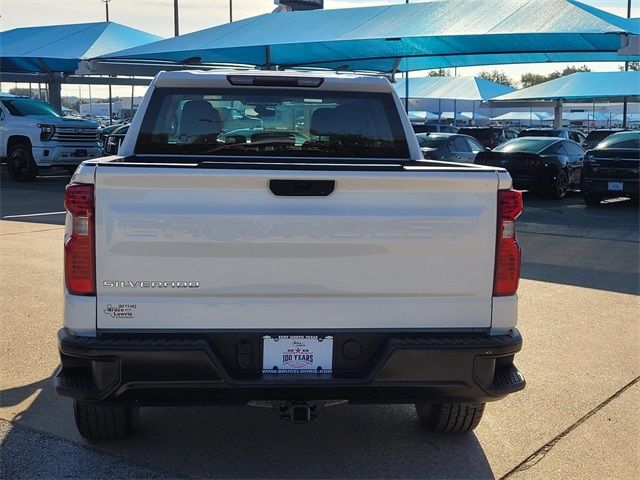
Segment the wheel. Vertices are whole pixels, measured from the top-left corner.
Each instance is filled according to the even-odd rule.
[[[566,170],[559,170],[556,177],[551,187],[550,193],[553,198],[561,199],[564,198],[569,188],[570,181],[569,176]]]
[[[485,407],[485,403],[419,403],[415,405],[418,417],[422,425],[429,431],[439,433],[463,433],[471,431],[477,427],[482,417]]]
[[[74,413],[76,426],[80,434],[84,437],[90,440],[100,440],[105,441],[121,439],[129,435],[134,429],[135,418],[138,411],[137,407],[100,405],[87,404],[74,401]]]
[[[595,195],[584,193],[582,194],[584,203],[588,206],[595,206],[600,205],[601,201],[602,201],[602,197]]]
[[[33,158],[31,147],[28,143],[24,142],[13,144],[10,148],[7,155],[7,166],[9,174],[15,181],[24,182],[33,181],[36,177],[38,172],[38,168]]]

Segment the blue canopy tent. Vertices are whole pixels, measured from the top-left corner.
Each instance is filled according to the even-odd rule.
[[[432,2],[373,7],[266,14],[107,55],[103,58],[156,61],[196,64],[245,64],[272,67],[306,67],[383,72],[394,72],[479,65],[548,62],[619,61],[640,59],[634,38],[640,34],[640,22],[614,15],[572,0],[503,0],[497,9],[495,0],[441,0]],[[630,45],[635,48],[626,48],[628,55],[620,56],[617,50]]]
[[[640,71],[619,71],[615,72],[579,72],[499,96],[492,100],[497,101],[555,100],[587,100],[603,98],[621,98],[627,96],[640,96]]]
[[[553,117],[546,112],[537,112],[532,109],[528,111],[509,112],[498,115],[491,118],[492,121],[501,122],[516,122],[520,124],[524,122],[530,126],[537,122],[541,125],[546,121],[552,121]]]
[[[411,78],[408,85],[409,89],[408,93],[409,98],[441,99],[479,101],[486,100],[515,91],[515,88],[487,80],[477,77],[427,77],[425,78]],[[399,96],[404,97],[407,85],[405,79],[399,79],[394,86]]]
[[[415,78],[398,80],[395,85],[396,91],[400,97],[404,97],[418,103],[424,100],[438,100],[438,114],[442,113],[442,100],[452,100],[454,113],[458,111],[457,107],[458,101],[464,101],[467,107],[472,107],[472,119],[480,118],[475,113],[476,103],[486,100],[514,91],[516,89],[478,77],[427,77],[425,78]]]
[[[416,122],[425,123],[431,120],[438,120],[440,116],[432,112],[424,111],[409,111],[408,115],[411,122]]]
[[[49,82],[54,88],[50,89],[50,103],[60,109],[59,85],[64,80],[64,76],[72,74],[77,70],[79,61],[103,55],[109,52],[138,46],[162,39],[154,35],[113,22],[100,22],[94,23],[44,26],[20,28],[0,32],[0,70],[4,75],[8,73],[25,74],[47,74]]]
[[[28,72],[37,73],[58,72],[71,74],[77,70],[79,60],[100,56],[110,52],[139,46],[160,40],[161,37],[113,22],[91,23],[19,28],[0,32],[0,69],[4,72]]]
[[[562,121],[562,102],[569,100],[592,100],[610,98],[619,98],[640,96],[640,71],[619,71],[615,72],[580,72],[546,82],[527,88],[496,97],[490,102],[498,107],[502,104],[515,105],[522,102],[541,101],[555,101],[555,117],[554,126],[559,127]]]

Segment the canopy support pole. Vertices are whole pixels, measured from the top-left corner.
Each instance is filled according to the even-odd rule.
[[[113,121],[112,102],[112,89],[111,84],[108,85],[109,101],[109,109],[108,107],[109,113],[109,125],[112,125]]]
[[[61,93],[61,79],[57,76],[55,76],[49,84],[49,103],[58,111],[62,112]]]
[[[408,114],[409,110],[409,72],[405,72],[405,110]]]
[[[453,125],[454,127],[457,126],[457,99],[454,99],[453,110]]]
[[[271,70],[271,62],[270,45],[265,45],[265,66],[267,70]]]
[[[562,128],[563,104],[562,100],[558,100],[555,106],[554,107],[554,120],[553,127],[557,129]]]
[[[60,76],[55,74],[49,67],[46,62],[41,58],[37,58],[40,64],[46,72],[49,78],[48,87],[49,92],[48,99],[48,103],[59,112],[62,112],[61,93],[61,86],[62,80]]]
[[[88,87],[89,91],[89,108],[90,116],[93,117],[92,100],[91,84],[90,83]]]
[[[396,82],[396,75],[398,72],[401,59],[402,58],[398,57],[395,62],[394,66],[392,70],[391,77],[391,82],[394,83]]]

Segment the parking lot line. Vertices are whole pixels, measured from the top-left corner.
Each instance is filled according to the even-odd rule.
[[[29,217],[47,216],[56,215],[66,214],[66,211],[60,211],[58,212],[49,212],[37,213],[25,214],[13,215],[3,216],[2,219],[22,218]]]

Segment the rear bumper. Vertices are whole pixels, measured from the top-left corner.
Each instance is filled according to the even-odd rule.
[[[606,197],[611,197],[638,196],[640,192],[639,183],[638,179],[603,179],[588,177],[583,177],[581,181],[581,192],[590,195]],[[622,183],[622,190],[610,190],[609,188],[610,182],[618,183]]]
[[[536,171],[527,172],[525,171],[510,172],[515,188],[533,188],[537,187],[546,188],[551,188],[554,184],[557,175],[559,170],[555,168],[542,168]]]
[[[244,404],[253,400],[348,400],[353,403],[408,403],[430,401],[482,402],[496,400],[524,388],[526,382],[513,363],[514,354],[521,349],[522,339],[515,328],[510,335],[490,336],[483,334],[437,333],[429,334],[384,333],[378,334],[339,334],[334,339],[334,374],[265,375],[251,366],[261,364],[260,334],[248,335],[240,333],[175,335],[171,334],[117,334],[94,337],[76,337],[63,328],[59,333],[59,346],[62,365],[54,379],[56,393],[86,402],[133,403],[144,405],[216,404]],[[360,359],[350,360],[342,355],[345,339],[357,340],[362,346]],[[236,346],[241,342],[253,344],[254,358],[246,358],[246,347],[241,350]]]

